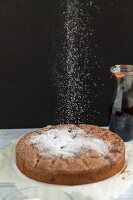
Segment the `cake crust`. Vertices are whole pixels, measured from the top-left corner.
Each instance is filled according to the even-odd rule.
[[[16,163],[21,172],[27,176],[38,181],[55,184],[68,185],[76,185],[83,184],[92,183],[106,179],[112,176],[121,171],[125,164],[125,147],[124,143],[120,137],[114,133],[106,129],[97,126],[84,124],[78,125],[58,125],[47,128],[41,128],[36,131],[28,133],[20,139],[16,147]],[[52,135],[55,130],[57,131],[60,130],[64,134],[62,130],[74,130],[71,140],[66,141],[65,146],[66,144],[70,147],[65,147],[68,151],[64,153],[61,149],[57,153],[50,150],[55,146],[48,146],[44,147],[46,143],[42,143],[43,145],[39,146],[40,144],[36,138],[43,137],[48,140],[45,136],[52,137]],[[59,134],[54,139],[55,143],[59,142],[60,139]],[[74,133],[80,132],[80,130],[84,130],[77,135]],[[84,142],[80,145],[80,141]],[[62,145],[60,148],[64,148]],[[99,148],[97,146],[100,144]]]

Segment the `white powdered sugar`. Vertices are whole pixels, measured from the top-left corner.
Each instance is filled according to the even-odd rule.
[[[97,120],[101,118],[100,114],[98,110],[97,102],[99,102],[99,98],[100,93],[96,91],[100,91],[104,86],[104,83],[101,75],[103,75],[103,71],[100,67],[104,66],[103,58],[101,56],[101,48],[98,43],[96,31],[96,26],[94,20],[100,22],[101,14],[100,5],[98,1],[92,0],[91,1],[85,0],[82,1],[78,0],[64,0],[66,1],[59,0],[58,5],[59,12],[57,17],[58,21],[55,25],[55,30],[53,33],[52,58],[50,60],[50,68],[51,79],[54,86],[54,90],[56,102],[55,107],[53,110],[54,124],[67,124],[94,123],[94,120]],[[96,88],[101,88],[99,90]]]
[[[50,129],[47,131],[41,134],[35,136],[31,136],[29,140],[29,142],[33,144],[36,148],[38,148],[41,155],[54,156],[62,156],[69,157],[73,156],[77,153],[88,150],[93,150],[100,154],[104,154],[108,153],[108,147],[106,143],[101,139],[93,137],[90,133],[90,135],[80,128],[57,128],[55,129]]]

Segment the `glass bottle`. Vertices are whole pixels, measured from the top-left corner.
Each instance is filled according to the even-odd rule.
[[[111,66],[111,71],[114,75],[116,77],[117,83],[116,93],[113,105],[112,104],[112,109],[110,121],[109,129],[114,132],[121,136],[121,138],[125,141],[129,141],[133,139],[133,65],[116,65],[112,67]]]

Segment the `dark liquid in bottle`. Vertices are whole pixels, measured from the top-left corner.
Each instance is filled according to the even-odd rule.
[[[119,135],[120,135],[121,138],[125,141],[129,141],[133,139],[133,115],[127,114],[129,113],[120,112],[116,111],[116,113],[112,113],[110,126],[110,130],[111,130]]]
[[[112,114],[111,116],[109,129],[114,132],[118,134],[124,141],[129,141],[133,139],[133,106],[131,107],[129,107],[129,95],[127,94],[128,90],[126,93],[123,93],[122,98],[121,105],[121,109],[114,106],[112,110]]]

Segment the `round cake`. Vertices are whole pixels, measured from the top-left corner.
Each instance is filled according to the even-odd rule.
[[[39,181],[48,183],[66,185],[75,185],[91,183],[103,180],[108,178],[114,175],[122,170],[125,164],[125,147],[124,143],[120,137],[114,133],[106,129],[101,128],[97,126],[84,124],[78,125],[60,125],[43,128],[36,130],[38,131],[31,132],[21,138],[16,147],[16,162],[18,167],[22,173],[31,178]]]

